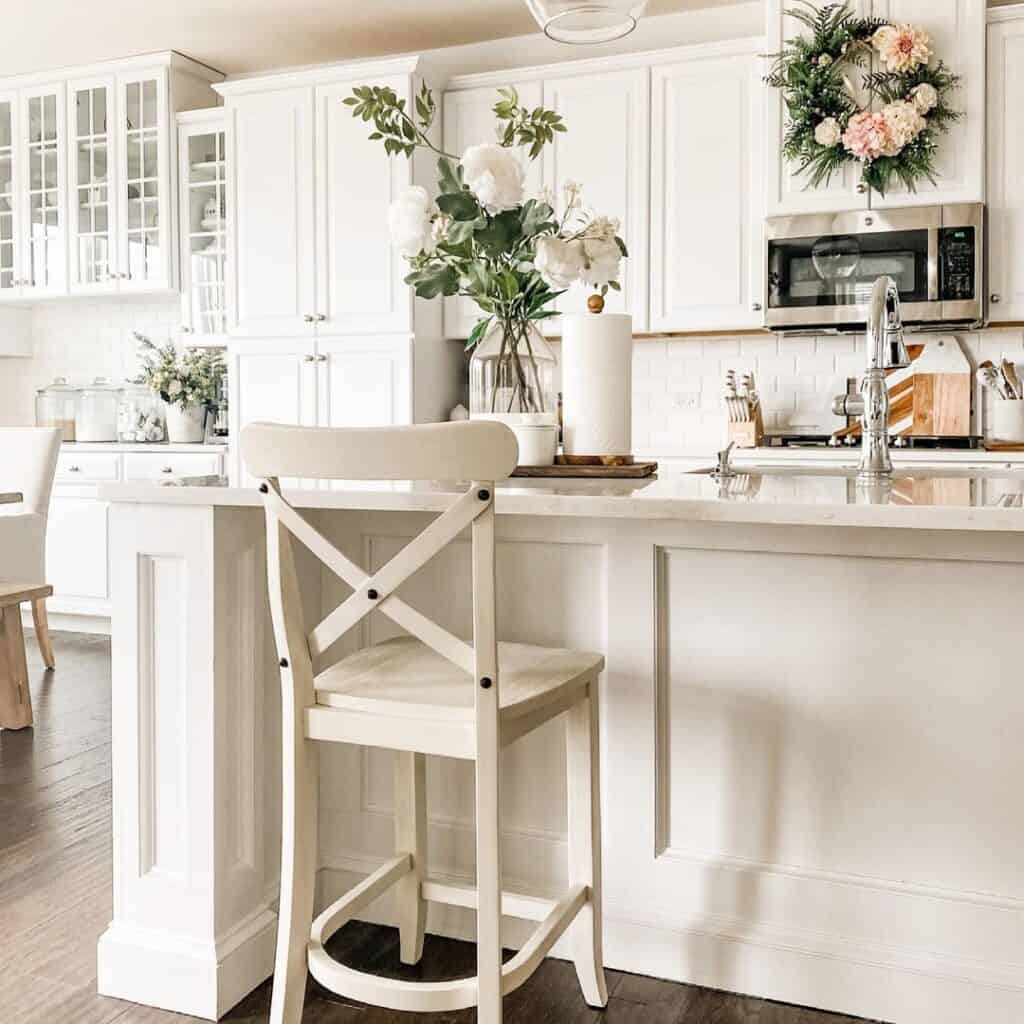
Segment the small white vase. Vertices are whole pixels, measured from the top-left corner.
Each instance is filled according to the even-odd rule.
[[[192,405],[182,409],[178,404],[168,404],[167,409],[167,426],[168,442],[173,443],[202,443],[205,438],[206,406],[198,404]]]

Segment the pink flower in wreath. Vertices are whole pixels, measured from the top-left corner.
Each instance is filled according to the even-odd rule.
[[[842,137],[843,146],[856,158],[863,161],[870,161],[884,155],[892,155],[894,143],[890,126],[885,116],[879,112],[863,111],[852,116]]]
[[[929,35],[910,24],[886,25],[878,29],[872,37],[872,44],[880,55],[882,62],[889,71],[903,73],[911,71],[919,66],[927,64],[932,54]]]

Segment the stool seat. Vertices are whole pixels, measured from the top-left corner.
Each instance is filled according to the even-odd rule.
[[[446,658],[415,638],[402,636],[373,645],[348,656],[314,678],[317,705],[375,714],[443,720],[463,719],[471,723],[475,719],[476,681]],[[499,714],[503,720],[535,713],[545,707],[561,705],[567,697],[579,695],[604,667],[604,656],[597,653],[502,642],[497,645],[500,677]]]

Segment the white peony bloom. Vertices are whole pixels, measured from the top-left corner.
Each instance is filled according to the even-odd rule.
[[[881,113],[887,122],[892,141],[891,146],[882,151],[884,156],[895,156],[914,140],[927,125],[924,119],[912,103],[901,100],[888,104],[882,108]]]
[[[461,163],[465,183],[474,194],[481,205],[492,215],[514,208],[522,203],[524,195],[524,173],[520,160],[511,149],[494,144],[484,144],[470,147],[464,153]]]
[[[828,117],[819,122],[815,129],[814,134],[815,140],[818,144],[824,147],[833,147],[840,142],[842,135],[842,131],[836,119],[832,117]]]
[[[548,286],[556,290],[566,289],[580,277],[585,258],[583,243],[579,241],[568,241],[552,236],[544,236],[537,240],[534,267]]]
[[[599,288],[618,280],[622,256],[617,243],[613,239],[587,239],[583,242],[585,257],[585,264],[580,276],[585,283],[595,288]]]
[[[414,257],[426,248],[430,239],[431,229],[430,223],[432,204],[428,193],[421,186],[410,186],[402,191],[391,204],[388,211],[388,227],[393,244],[399,249],[403,256]]]
[[[938,94],[936,89],[929,83],[922,83],[911,90],[911,101],[919,114],[924,115],[936,107],[938,103]]]
[[[619,234],[621,225],[619,219],[603,216],[595,216],[586,227],[585,238],[606,241],[613,240]]]

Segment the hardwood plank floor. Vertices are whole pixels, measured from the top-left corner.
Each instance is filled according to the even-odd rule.
[[[192,1019],[95,995],[95,946],[110,917],[110,652],[108,639],[72,634],[54,634],[58,670],[46,674],[31,637],[28,645],[36,728],[18,732],[0,731],[0,1015],[1,1024],[184,1024]],[[505,1001],[505,1024],[856,1024],[853,1018],[609,971],[610,1005],[601,1013],[583,1004],[572,966],[549,958],[529,982]],[[397,931],[352,922],[331,941],[331,954],[356,968],[413,980],[443,980],[469,975],[475,970],[475,946],[428,935],[423,961],[412,968],[399,964]],[[416,1019],[442,1024],[471,1024],[475,1011],[414,1016],[365,1007],[332,995],[310,980],[304,1024],[398,1024]],[[239,1003],[226,1019],[236,1024],[261,1024],[268,1019],[270,982]]]

